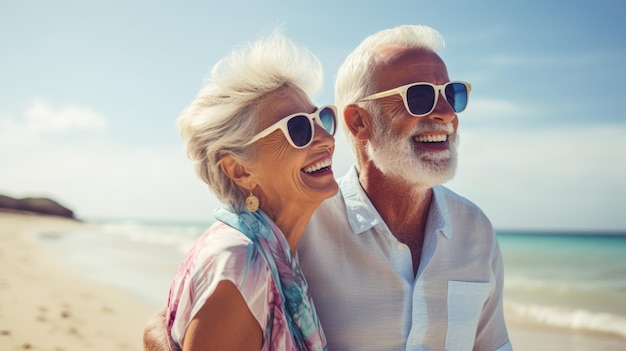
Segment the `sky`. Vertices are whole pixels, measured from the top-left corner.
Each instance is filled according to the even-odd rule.
[[[176,131],[175,120],[202,87],[213,64],[237,47],[280,25],[286,36],[315,53],[324,65],[324,87],[312,100],[318,105],[333,103],[333,84],[338,67],[349,52],[370,33],[404,24],[427,24],[441,32],[447,43],[442,55],[452,79],[471,82],[472,90],[467,110],[459,115],[459,163],[456,177],[445,185],[479,205],[499,229],[626,230],[626,113],[620,107],[626,100],[626,39],[626,3],[620,0],[554,1],[327,1],[232,0],[226,1],[14,1],[0,0],[0,194],[16,197],[47,196],[73,210],[82,219],[116,219],[206,221],[219,204],[206,185],[197,178]],[[336,177],[343,175],[355,159],[338,131],[333,167]]]

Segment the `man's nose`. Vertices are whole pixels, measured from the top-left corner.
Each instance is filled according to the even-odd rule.
[[[453,108],[450,104],[445,97],[442,92],[436,92],[439,94],[436,103],[435,107],[431,113],[426,116],[428,118],[432,120],[436,120],[445,123],[449,123],[455,118],[456,114]]]

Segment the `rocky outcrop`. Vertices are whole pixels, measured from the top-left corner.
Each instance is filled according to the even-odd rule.
[[[17,199],[2,195],[0,195],[0,209],[6,209],[18,211],[23,211],[46,215],[59,216],[61,217],[75,219],[73,211],[48,198],[26,197],[28,198]]]

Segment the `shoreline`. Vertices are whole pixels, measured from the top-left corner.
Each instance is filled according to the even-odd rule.
[[[168,271],[176,268],[179,259],[174,255],[166,259],[171,248],[148,248],[144,242],[125,247],[132,255],[132,261],[109,252],[98,254],[89,248],[95,245],[101,249],[110,244],[111,237],[103,238],[97,229],[91,238],[81,236],[94,232],[90,227],[92,223],[56,217],[10,211],[0,211],[0,310],[0,350],[21,350],[25,349],[58,351],[85,350],[142,350],[142,335],[145,324],[158,308],[145,297],[150,292],[163,297],[167,289],[164,282],[150,276],[156,272],[169,276]],[[554,327],[517,317],[508,307],[505,294],[505,314],[510,338],[515,351],[572,350],[626,350],[626,339],[614,335]],[[67,246],[59,245],[58,237],[86,238],[68,250]],[[140,285],[116,284],[106,277],[111,275],[122,281],[130,280]],[[75,254],[88,255],[94,261],[69,260]],[[126,270],[121,274],[120,267]],[[68,232],[75,233],[67,237]]]
[[[50,245],[36,240],[32,234],[39,232],[55,232],[80,228],[89,224],[74,220],[55,217],[5,211],[0,211],[0,312],[0,350],[17,350],[22,349],[58,351],[83,350],[142,350],[142,337],[143,327],[155,310],[142,302],[131,293],[120,288],[87,280],[81,277],[80,267],[75,267],[63,261],[61,252]]]
[[[505,315],[510,340],[515,351],[550,351],[554,350],[585,351],[591,350],[596,351],[620,351],[626,349],[626,339],[620,337],[615,335],[597,332],[586,332],[544,325],[521,321],[513,317]]]

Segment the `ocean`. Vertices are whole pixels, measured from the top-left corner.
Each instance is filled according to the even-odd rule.
[[[181,222],[118,220],[88,220],[87,225],[75,230],[60,232],[45,232],[35,233],[38,239],[57,247],[68,263],[77,269],[86,279],[96,282],[114,285],[129,291],[146,304],[157,309],[166,303],[170,285],[180,263],[195,240],[210,226],[211,222]]]
[[[626,339],[626,233],[608,232],[503,231],[497,231],[505,267],[505,313],[530,323],[585,332],[612,334]]]
[[[626,233],[586,232],[524,231],[498,230],[497,234],[503,256],[505,269],[505,286],[504,303],[506,316],[534,325],[565,329],[586,333],[598,333],[621,337],[626,341]],[[148,305],[157,309],[165,304],[171,281],[184,255],[198,236],[209,226],[211,222],[199,223],[128,221],[89,221],[87,227],[67,232],[43,232],[35,234],[37,239],[56,246],[67,261],[88,279],[121,287],[131,292]]]

